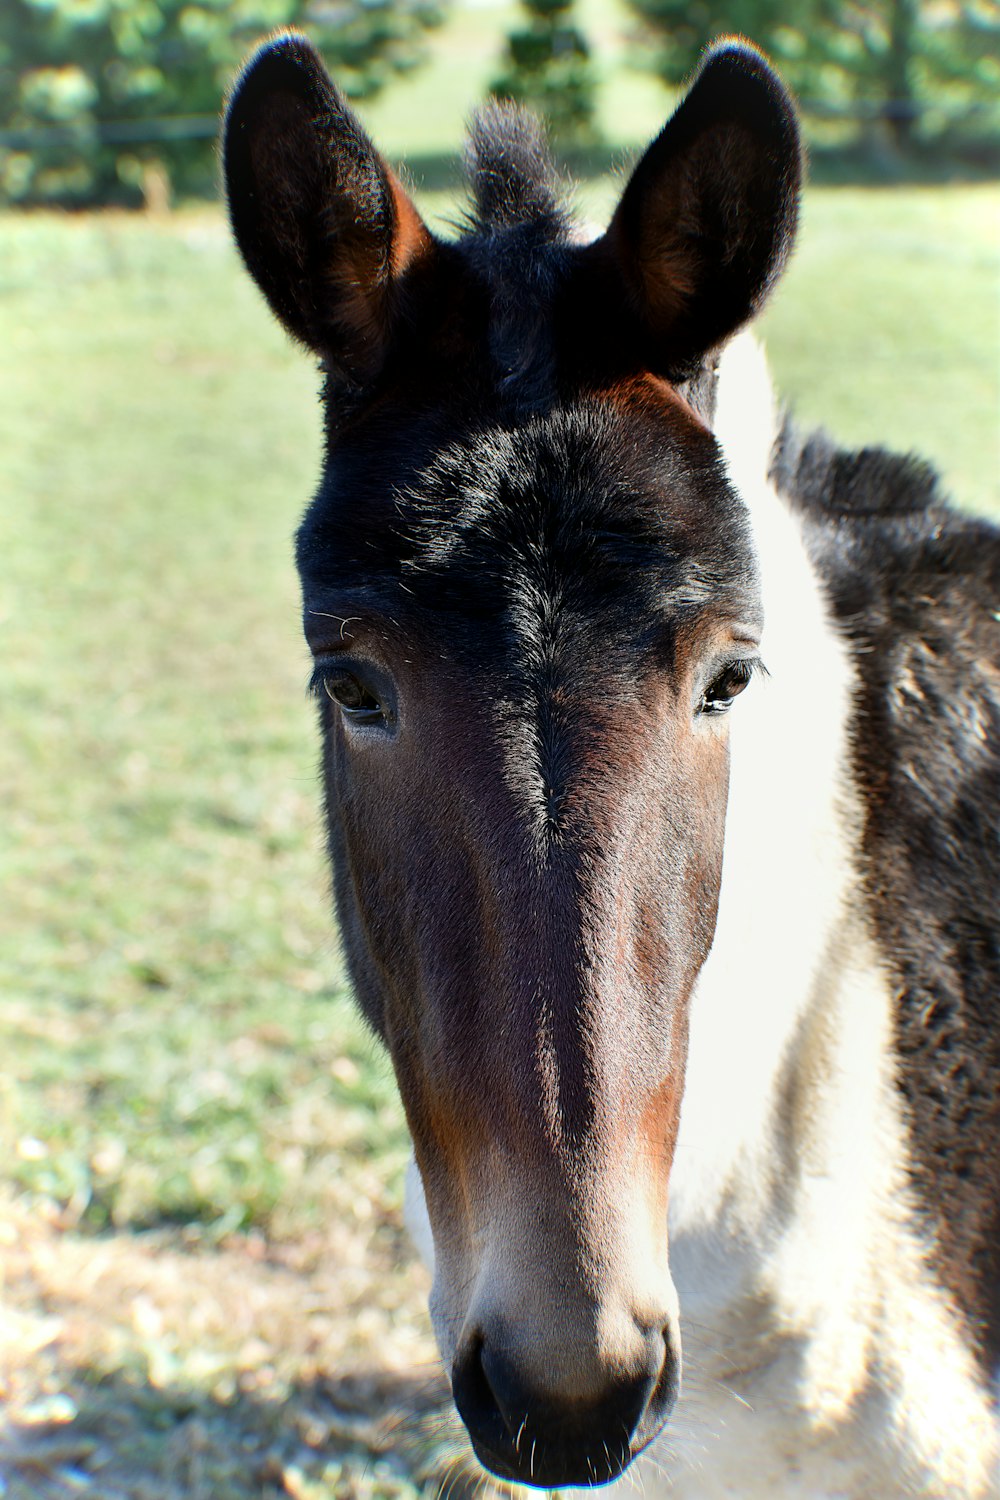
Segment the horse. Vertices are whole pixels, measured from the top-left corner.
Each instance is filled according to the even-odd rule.
[[[1000,1496],[995,1380],[1000,1349],[1000,1058],[996,811],[1000,789],[999,532],[951,509],[929,467],[875,448],[851,453],[781,416],[749,325],[779,277],[795,238],[803,162],[794,103],[764,56],[741,39],[711,47],[677,109],[634,168],[604,233],[589,236],[574,225],[538,126],[511,106],[488,105],[470,128],[471,210],[457,238],[433,234],[302,36],[284,33],[260,46],[235,83],[225,116],[224,165],[231,225],[243,261],[286,330],[321,361],[326,442],[322,477],[296,537],[305,633],[312,652],[335,907],[359,1007],[390,1054],[414,1146],[408,1216],[433,1268],[430,1315],[455,1404],[481,1464],[506,1482],[542,1488],[629,1483],[636,1458],[648,1490],[682,1498]]]

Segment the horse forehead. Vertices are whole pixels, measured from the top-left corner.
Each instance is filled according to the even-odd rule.
[[[601,414],[583,410],[509,431],[488,431],[478,445],[462,443],[438,458],[414,504],[420,542],[403,567],[404,587],[426,602],[438,630],[446,601],[451,649],[498,745],[513,816],[528,827],[537,850],[583,841],[590,853],[645,777],[644,749],[658,743],[658,694],[646,691],[670,659],[674,680],[684,669],[683,655],[669,646],[675,627],[714,613],[748,616],[755,608],[754,567],[741,504],[711,467],[712,455],[701,442],[696,465],[675,462],[662,439],[651,463],[625,451],[620,431]]]
[[[752,553],[743,505],[728,487],[715,442],[691,412],[668,425],[630,407],[628,395],[622,392],[560,408],[517,425],[484,427],[443,448],[400,494],[401,536],[409,532],[410,554],[401,558],[401,569],[446,594],[464,575],[517,613],[546,614],[554,628],[559,612],[574,603],[612,601],[617,585],[632,595],[635,616],[640,616],[644,582],[656,592],[690,589],[699,574],[696,603],[706,603],[710,592],[751,581]]]
[[[568,404],[514,423],[493,414],[486,422],[443,408],[387,406],[348,443],[331,453],[323,484],[299,534],[299,562],[308,603],[371,585],[434,642],[493,671],[548,664],[550,687],[554,671],[584,677],[594,662],[595,646],[628,654],[648,629],[711,611],[751,619],[757,608],[756,563],[745,508],[728,483],[715,440],[690,413],[661,411],[662,402],[619,391]]]

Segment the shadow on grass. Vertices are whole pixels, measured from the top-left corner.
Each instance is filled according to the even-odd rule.
[[[91,1495],[104,1500],[276,1500],[430,1500],[445,1493],[452,1500],[497,1493],[471,1457],[441,1372],[356,1371],[339,1377],[325,1376],[280,1392],[238,1390],[230,1400],[167,1384],[160,1386],[121,1371],[105,1374],[85,1368],[66,1373],[59,1396],[37,1402],[29,1420],[8,1421],[0,1431],[0,1493],[8,1500],[61,1500],[70,1495]]]

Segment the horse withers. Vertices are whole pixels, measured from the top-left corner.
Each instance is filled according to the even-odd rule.
[[[390,1051],[414,1143],[413,1217],[433,1259],[432,1321],[457,1406],[481,1462],[504,1479],[542,1487],[607,1484],[648,1448],[647,1479],[678,1497],[1000,1495],[993,1379],[1000,1347],[1000,1148],[996,830],[1000,717],[997,533],[947,510],[927,469],[876,451],[848,454],[777,421],[764,363],[745,333],[790,254],[800,189],[800,148],[793,104],[761,54],[739,41],[711,49],[683,102],[634,170],[604,235],[585,243],[566,213],[537,128],[520,112],[493,105],[472,126],[473,211],[459,239],[433,235],[302,37],[285,34],[260,48],[236,83],[225,124],[225,168],[233,231],[247,266],[286,328],[322,360],[327,446],[320,486],[298,534],[298,559],[323,741],[322,765],[339,922],[360,1007]]]

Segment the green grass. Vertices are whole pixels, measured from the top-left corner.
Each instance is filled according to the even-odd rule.
[[[401,1263],[400,1182],[406,1141],[390,1072],[350,1006],[330,917],[316,784],[316,749],[291,556],[291,533],[319,467],[316,376],[275,328],[237,265],[219,215],[201,212],[158,227],[122,216],[0,220],[0,631],[5,735],[0,736],[0,988],[0,1358],[5,1400],[0,1472],[12,1500],[56,1500],[87,1474],[104,1500],[231,1500],[298,1495],[307,1500],[409,1500],[436,1492],[422,1439],[401,1460],[332,1427],[315,1441],[316,1367],[379,1366],[391,1349],[428,1358],[423,1294]],[[73,1419],[44,1417],[54,1394]]]
[[[7,503],[2,518],[5,737],[0,752],[0,784],[7,814],[0,975],[4,989],[4,1156],[23,1185],[80,1203],[88,1220],[148,1224],[163,1216],[230,1227],[317,1208],[307,1183],[321,1180],[348,1139],[399,1149],[401,1135],[385,1072],[347,1003],[328,912],[315,791],[315,751],[290,559],[290,535],[318,465],[314,376],[272,326],[236,267],[218,219],[203,216],[160,232],[128,219],[5,222],[0,433]]]
[[[15,1196],[29,1242],[54,1227],[32,1272],[7,1265],[7,1293],[35,1313],[72,1306],[74,1339],[20,1364],[22,1384],[72,1392],[81,1464],[109,1451],[105,1494],[248,1500],[251,1494],[400,1499],[434,1491],[419,1461],[328,1428],[312,1442],[316,1390],[301,1370],[394,1350],[420,1295],[401,1287],[399,1197],[405,1137],[389,1071],[351,1010],[330,917],[291,537],[320,465],[316,375],[276,328],[237,263],[218,213],[200,209],[158,224],[124,216],[0,219],[0,634],[4,734],[0,739],[0,887],[1,1193]],[[996,191],[984,188],[813,191],[807,199],[802,247],[765,325],[779,382],[804,414],[854,442],[884,440],[934,456],[963,503],[998,513]],[[156,1337],[132,1314],[137,1273],[130,1260],[96,1299],[86,1282],[95,1236],[104,1255],[134,1249],[172,1314]],[[177,1299],[173,1254],[220,1286],[218,1328]],[[284,1311],[247,1356],[237,1287]],[[266,1438],[281,1484],[258,1483],[240,1455]],[[314,1280],[324,1253],[342,1265],[347,1249],[375,1278]],[[294,1293],[257,1258],[257,1239],[290,1265]],[[64,1494],[41,1484],[37,1452],[15,1497]],[[605,180],[581,194],[591,213],[611,201]],[[322,1361],[305,1338],[323,1306]],[[439,193],[425,203],[438,220],[452,212]]]
[[[762,325],[779,387],[806,421],[825,424],[841,441],[853,445],[878,443],[923,454],[939,466],[947,489],[963,506],[1000,516],[1000,193],[993,184],[977,186],[816,189],[806,195],[800,247]]]
[[[319,830],[312,727],[289,538],[320,463],[314,373],[276,329],[236,261],[218,217],[205,211],[158,226],[127,217],[6,219],[0,303],[0,451],[6,497],[2,528],[5,735],[0,750],[0,789],[7,812],[0,968],[6,999],[0,1031],[8,1061],[0,1117],[8,1169],[22,1186],[77,1204],[89,1223],[286,1224],[321,1213],[323,1173],[348,1140],[401,1157],[402,1136],[385,1069],[351,1013],[333,943]],[[765,324],[779,384],[805,415],[853,442],[884,441],[934,457],[963,503],[998,510],[995,193],[987,188],[814,191],[807,200],[802,248]]]

